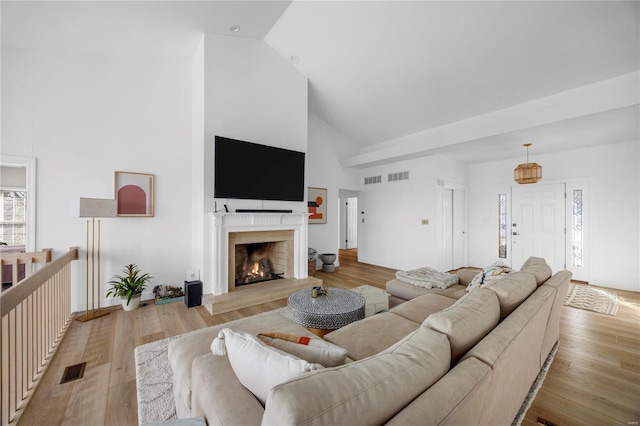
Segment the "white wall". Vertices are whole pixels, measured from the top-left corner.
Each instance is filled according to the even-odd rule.
[[[205,146],[205,150],[213,151],[213,142],[216,135],[303,152],[307,152],[307,78],[262,40],[205,34]],[[220,199],[218,205],[220,209],[225,202],[231,210],[237,208],[279,208],[306,211],[305,202],[290,202],[247,200],[232,200]],[[212,174],[205,179],[206,211],[213,211],[213,157],[205,158],[205,168]]]
[[[55,256],[73,246],[85,247],[85,220],[70,216],[70,201],[79,197],[114,198],[114,171],[151,173],[155,175],[155,218],[116,218],[102,220],[102,295],[106,290],[106,281],[128,263],[134,263],[154,277],[152,284],[181,284],[190,265],[191,237],[190,211],[191,159],[191,64],[190,60],[42,52],[2,49],[2,154],[37,158],[37,193],[36,248],[53,247]],[[73,267],[72,309],[84,311],[84,261],[76,261]],[[105,303],[117,303],[112,298]]]
[[[339,229],[340,219],[339,190],[344,189],[357,190],[359,186],[358,173],[357,169],[344,169],[337,160],[347,152],[353,152],[355,148],[354,143],[339,133],[315,114],[309,110],[309,147],[307,161],[307,186],[325,188],[327,189],[327,224],[308,224],[308,244],[320,253],[334,253],[338,254],[340,233]],[[339,258],[334,264],[339,265]]]
[[[441,245],[442,225],[442,187],[437,181],[444,181],[464,186],[466,179],[466,167],[460,162],[441,156],[432,156],[409,160],[368,168],[361,171],[360,181],[364,182],[364,177],[382,175],[382,183],[378,184],[362,185],[358,200],[359,205],[358,210],[365,213],[359,216],[358,241],[358,255],[360,261],[397,269],[411,269],[424,266],[430,266],[440,270],[442,263],[442,249]],[[409,171],[410,180],[388,182],[388,173]],[[430,220],[428,225],[422,225],[422,219]]]
[[[306,202],[213,199],[214,177],[214,139],[216,135],[304,152],[307,152],[307,78],[262,40],[205,34],[203,48],[203,127],[203,140],[194,141],[194,170],[198,170],[199,176],[194,176],[194,182],[203,189],[194,193],[194,205],[201,205],[200,218],[194,219],[194,235],[199,237],[208,235],[208,226],[203,215],[216,209],[221,210],[226,203],[230,211],[240,208],[267,209],[290,209],[296,212],[306,212]],[[193,268],[200,270],[201,279],[208,276],[206,236],[200,244],[205,244],[201,251],[195,246],[192,260]],[[204,293],[212,293],[212,283],[204,282]],[[228,177],[238,179],[241,175]]]
[[[543,179],[538,183],[553,182],[585,182],[588,187],[585,199],[588,241],[589,283],[601,286],[640,291],[638,264],[640,253],[638,213],[640,205],[640,188],[638,176],[639,141],[628,142],[545,155],[536,155],[532,159],[543,166]],[[513,159],[472,165],[470,169],[470,229],[471,241],[470,264],[484,267],[497,259],[497,232],[496,193],[508,191],[513,184],[513,169],[522,159]]]

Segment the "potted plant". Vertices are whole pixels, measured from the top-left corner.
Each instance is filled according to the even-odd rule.
[[[147,273],[141,274],[136,264],[130,264],[123,267],[124,276],[115,275],[108,283],[111,287],[106,294],[107,296],[120,297],[123,309],[128,312],[135,309],[139,306],[141,295],[147,284],[152,277]]]

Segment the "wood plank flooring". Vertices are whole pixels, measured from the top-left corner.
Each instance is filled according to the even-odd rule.
[[[34,394],[29,405],[20,415],[19,425],[137,425],[134,348],[139,345],[194,330],[286,306],[286,298],[271,302],[211,316],[203,306],[187,309],[183,302],[156,305],[151,302],[131,313],[116,309],[109,315],[84,323],[74,321]],[[640,293],[618,291],[621,301],[618,313],[615,317],[564,307],[561,320],[561,345],[544,383],[526,417],[523,426],[537,425],[538,416],[556,425],[637,425],[640,417]],[[358,263],[356,250],[340,251],[340,265],[333,274],[316,271],[316,278],[322,279],[329,286],[351,288],[364,284],[384,288],[386,281],[395,277],[395,270]],[[59,384],[65,367],[87,361],[84,378],[64,384]]]

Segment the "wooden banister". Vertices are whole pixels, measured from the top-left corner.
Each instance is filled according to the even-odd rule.
[[[40,263],[44,261],[45,265],[0,294],[0,303],[1,322],[0,327],[0,422],[2,426],[16,423],[19,419],[22,409],[28,402],[66,330],[73,317],[71,310],[71,282],[70,263],[78,258],[78,248],[74,247],[59,258],[51,262],[51,249],[36,253],[15,253],[16,257],[11,259],[14,265]]]
[[[19,276],[20,266],[24,264],[25,278],[31,275],[34,271],[34,265],[41,264],[51,263],[52,249],[44,249],[40,252],[14,252],[2,253],[0,256],[0,265],[5,266],[10,264],[12,271],[12,284],[15,285],[20,281]]]

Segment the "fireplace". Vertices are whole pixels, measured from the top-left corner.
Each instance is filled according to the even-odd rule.
[[[215,296],[227,293],[237,288],[236,279],[237,268],[244,267],[244,258],[237,260],[237,251],[243,256],[253,259],[260,256],[256,254],[244,254],[244,249],[236,247],[240,245],[268,244],[268,248],[258,249],[262,251],[267,250],[272,274],[274,273],[287,280],[307,279],[307,213],[210,213],[209,232],[206,257],[209,261],[204,264],[204,293],[211,293]],[[248,288],[240,282],[241,288]],[[252,245],[247,251],[254,250]]]
[[[228,284],[229,289],[250,284],[284,278],[291,278],[293,274],[293,230],[286,230],[282,231],[266,231],[230,232],[228,237],[229,271]]]
[[[272,247],[278,244],[277,241],[272,243],[263,243],[236,245],[235,252],[235,261],[236,265],[235,272],[235,287],[283,278],[284,273],[273,266],[274,260],[273,256],[271,255]]]

